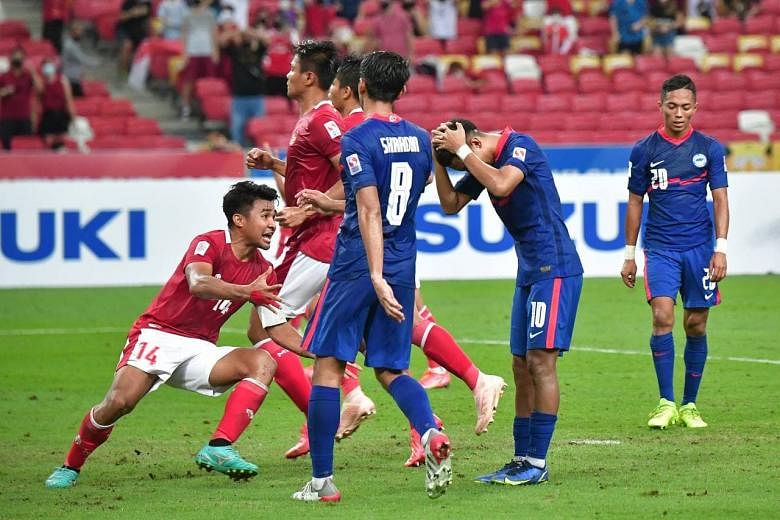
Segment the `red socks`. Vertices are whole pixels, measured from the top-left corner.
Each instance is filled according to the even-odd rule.
[[[359,374],[361,367],[353,363],[347,363],[346,365],[344,374],[341,381],[342,395],[347,396],[353,389],[360,387]]]
[[[268,388],[260,381],[250,378],[246,378],[237,384],[226,402],[224,413],[216,430],[211,439],[225,439],[231,443],[235,442],[248,426],[255,414],[262,404],[268,392]]]
[[[275,379],[280,388],[287,394],[294,403],[304,414],[308,414],[308,404],[311,391],[311,383],[304,373],[302,364],[298,356],[283,348],[278,345],[269,338],[256,344],[256,348],[261,348],[270,354],[272,358],[277,364]]]
[[[90,410],[83,419],[78,433],[66,457],[64,464],[69,467],[78,470],[83,466],[86,460],[94,450],[107,440],[112,430],[114,425],[103,426],[95,422],[93,418],[92,410]]]
[[[479,374],[479,370],[455,341],[446,329],[432,322],[423,321],[413,328],[412,342],[421,347],[425,355],[442,366],[465,382],[470,389],[474,390]]]

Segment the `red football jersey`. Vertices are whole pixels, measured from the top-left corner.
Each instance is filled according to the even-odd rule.
[[[345,133],[361,123],[365,121],[365,115],[362,108],[356,108],[347,115],[342,121],[342,127]]]
[[[285,202],[294,203],[296,193],[305,188],[313,189],[325,192],[340,179],[339,169],[331,163],[330,158],[340,154],[340,143],[342,132],[340,116],[329,101],[322,101],[298,120],[289,143],[285,176]],[[317,216],[310,218],[295,230],[291,239],[298,242],[303,253],[319,261],[329,263],[332,259],[335,243],[335,238],[342,218],[338,216]]]
[[[246,300],[221,300],[200,298],[191,294],[185,273],[187,264],[200,262],[212,264],[212,275],[226,282],[242,285],[248,284],[264,273],[271,264],[265,260],[259,251],[249,261],[243,262],[236,258],[231,247],[229,231],[223,230],[216,230],[195,236],[173,274],[146,310],[134,323],[133,329],[152,328],[183,336],[202,339],[213,343],[217,341],[220,329],[229,318],[244,304]],[[267,281],[269,285],[275,283],[275,277],[272,272]]]

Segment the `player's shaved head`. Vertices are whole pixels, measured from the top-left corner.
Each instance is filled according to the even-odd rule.
[[[663,102],[670,92],[681,89],[686,89],[691,91],[695,102],[696,98],[696,87],[694,82],[689,76],[682,74],[678,74],[669,78],[662,84],[661,93],[661,101]]]
[[[461,170],[465,169],[465,167],[457,156],[457,155],[442,148],[436,148],[434,151],[437,161],[444,167],[449,167]],[[455,130],[457,127],[457,122],[461,124],[464,130],[467,143],[470,137],[480,132],[479,130],[473,122],[467,119],[457,118],[446,123],[449,128]]]
[[[307,40],[302,42],[296,47],[295,54],[298,58],[301,72],[313,72],[317,77],[318,87],[325,91],[328,90],[335,76],[337,64],[337,52],[334,44],[330,41],[321,41]]]
[[[365,83],[367,95],[374,100],[384,102],[393,102],[399,97],[410,75],[409,62],[397,53],[386,51],[374,51],[363,58],[360,67],[360,77]]]
[[[360,69],[362,58],[356,55],[349,55],[344,57],[337,71],[336,76],[342,88],[350,87],[351,91],[351,95],[355,100],[359,101],[358,85],[360,77]]]
[[[278,198],[278,194],[276,190],[268,186],[254,183],[253,181],[245,180],[232,185],[230,189],[223,197],[223,211],[227,219],[229,228],[233,226],[232,216],[236,214],[246,215],[254,203],[258,199],[276,202]]]

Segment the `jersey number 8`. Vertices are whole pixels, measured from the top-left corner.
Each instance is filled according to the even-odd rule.
[[[392,162],[391,167],[390,185],[391,189],[389,196],[386,213],[386,217],[389,224],[397,226],[401,224],[406,211],[410,196],[413,178],[413,171],[408,162]]]

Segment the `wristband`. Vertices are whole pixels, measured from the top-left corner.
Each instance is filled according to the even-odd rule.
[[[625,246],[624,255],[624,260],[633,260],[635,259],[635,255],[636,247],[635,245],[627,245]]]
[[[727,254],[727,239],[725,238],[716,238],[715,248],[714,251],[720,253]]]
[[[463,162],[466,158],[469,154],[473,153],[469,146],[467,144],[463,144],[457,149],[456,154]]]

